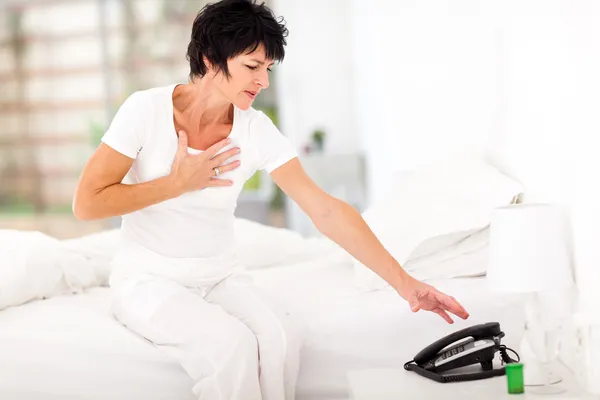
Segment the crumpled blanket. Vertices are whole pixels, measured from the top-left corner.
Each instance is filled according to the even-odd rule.
[[[85,256],[69,249],[68,245],[64,242],[40,232],[36,231],[6,230],[0,230],[0,310],[13,306],[17,306],[32,301],[58,295],[80,292],[89,287],[98,286],[99,278],[92,265],[88,263]]]

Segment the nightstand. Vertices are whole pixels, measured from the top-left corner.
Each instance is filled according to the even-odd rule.
[[[564,380],[560,383],[565,389],[564,393],[552,395],[540,395],[532,394],[526,389],[524,394],[512,395],[508,394],[506,376],[502,376],[475,381],[441,384],[422,377],[413,372],[402,369],[367,369],[350,371],[347,375],[349,386],[350,398],[354,400],[403,400],[430,400],[441,398],[467,400],[483,399],[502,400],[548,400],[552,399],[569,400],[590,400],[599,398],[586,393],[580,386],[570,371],[561,364],[557,366]]]

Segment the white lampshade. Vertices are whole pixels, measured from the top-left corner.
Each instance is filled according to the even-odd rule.
[[[491,289],[496,291],[525,293],[554,289],[558,290],[570,287],[573,283],[569,245],[569,231],[565,213],[560,207],[547,204],[517,204],[494,209],[491,217],[489,251],[489,260],[487,279]]]

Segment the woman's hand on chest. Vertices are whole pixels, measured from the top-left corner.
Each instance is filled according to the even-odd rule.
[[[177,191],[183,194],[188,192],[216,186],[230,186],[235,183],[228,179],[221,179],[217,176],[233,170],[240,166],[240,160],[228,162],[230,158],[236,155],[240,152],[239,148],[235,147],[221,153],[217,154],[220,150],[229,144],[229,139],[222,140],[211,146],[203,152],[199,154],[189,154],[187,136],[184,131],[179,131],[178,147],[169,176],[175,186]]]

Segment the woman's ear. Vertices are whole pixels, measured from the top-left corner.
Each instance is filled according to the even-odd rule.
[[[208,73],[214,73],[213,66],[213,64],[208,60],[206,56],[202,56],[204,65],[205,65]]]
[[[206,57],[207,56],[203,56],[203,60],[207,70],[206,75],[212,78],[217,78],[229,80],[229,76],[228,78],[225,73],[220,69],[214,66]]]

